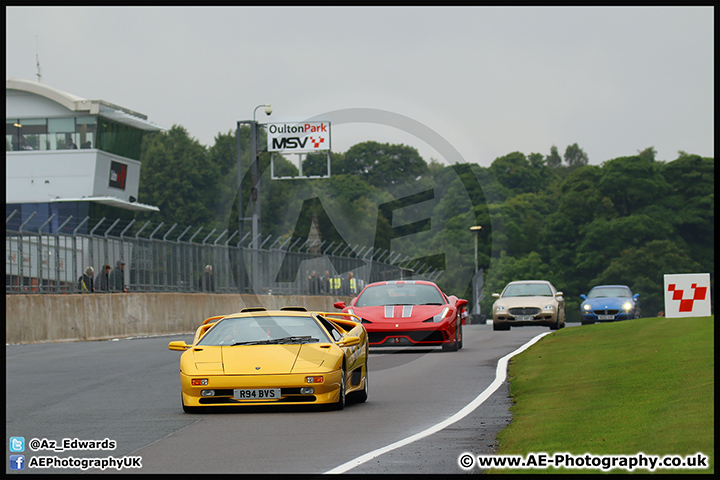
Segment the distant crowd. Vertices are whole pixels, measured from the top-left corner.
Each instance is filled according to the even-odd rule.
[[[88,266],[83,274],[78,280],[78,289],[83,293],[127,292],[124,280],[124,262],[117,260],[114,270],[109,264],[105,264],[96,275],[93,267]],[[356,280],[350,271],[346,276],[338,275],[331,275],[327,269],[324,275],[319,275],[314,269],[307,279],[307,293],[313,295],[343,295],[347,296],[354,295],[362,289],[365,282]],[[197,284],[198,290],[202,292],[216,292],[212,266],[207,264]]]
[[[108,292],[127,292],[124,282],[124,262],[117,260],[114,270],[109,264],[102,265],[101,271],[94,275],[94,267],[88,266],[83,274],[78,280],[78,287],[81,293]]]
[[[324,294],[335,295],[343,295],[347,296],[356,294],[362,289],[354,277],[351,271],[345,277],[338,275],[331,276],[327,269],[324,275],[319,275],[314,269],[308,279],[308,293],[312,295],[320,295]]]

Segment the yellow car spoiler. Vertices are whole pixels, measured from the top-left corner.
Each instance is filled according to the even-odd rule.
[[[361,318],[356,315],[348,313],[332,312],[313,312],[326,318],[339,326],[344,330],[348,332],[362,323]],[[341,317],[343,318],[336,318]]]
[[[334,323],[343,330],[348,332],[362,323],[361,318],[354,314],[337,312],[325,312],[309,311],[303,307],[284,307],[280,310],[297,311],[305,311],[323,316]],[[206,333],[214,323],[228,315],[220,315],[206,318],[196,332],[193,344]],[[244,309],[240,312],[256,310],[255,309]],[[266,310],[257,308],[260,311]]]

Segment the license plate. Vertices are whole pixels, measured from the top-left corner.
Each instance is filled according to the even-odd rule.
[[[239,400],[265,400],[280,399],[281,395],[281,391],[278,387],[278,389],[234,389],[233,394],[234,399]]]
[[[598,315],[598,319],[601,320],[614,320],[615,318],[615,316],[613,315]]]
[[[534,320],[534,316],[532,315],[517,315],[515,318],[516,321],[530,321]]]

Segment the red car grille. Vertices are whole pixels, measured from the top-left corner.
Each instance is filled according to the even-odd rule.
[[[441,331],[393,331],[391,332],[368,332],[369,344],[377,344],[382,342],[389,337],[407,337],[414,342],[442,342],[447,340]]]

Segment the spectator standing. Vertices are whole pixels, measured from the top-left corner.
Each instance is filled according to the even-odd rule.
[[[110,272],[109,276],[109,280],[110,290],[114,292],[128,292],[125,288],[124,281],[124,262],[117,260],[116,263],[115,268]]]
[[[356,283],[352,272],[349,272],[347,278],[342,281],[341,288],[341,294],[348,296],[354,295],[356,291]]]
[[[326,270],[324,275],[321,279],[321,289],[322,293],[327,294],[329,294],[331,289],[330,284],[331,278],[328,270]]]
[[[88,266],[83,274],[78,281],[78,287],[81,293],[94,293],[94,279],[93,281],[94,269],[90,266]]]
[[[314,269],[308,279],[309,281],[309,286],[310,294],[315,295],[320,294],[321,280]]]
[[[110,292],[110,282],[109,280],[110,272],[112,269],[109,264],[105,264],[100,271],[95,279],[95,283],[97,287],[97,292]]]
[[[198,286],[200,291],[207,292],[215,292],[214,278],[211,265],[206,265],[204,271],[204,272],[199,281],[199,285]]]

